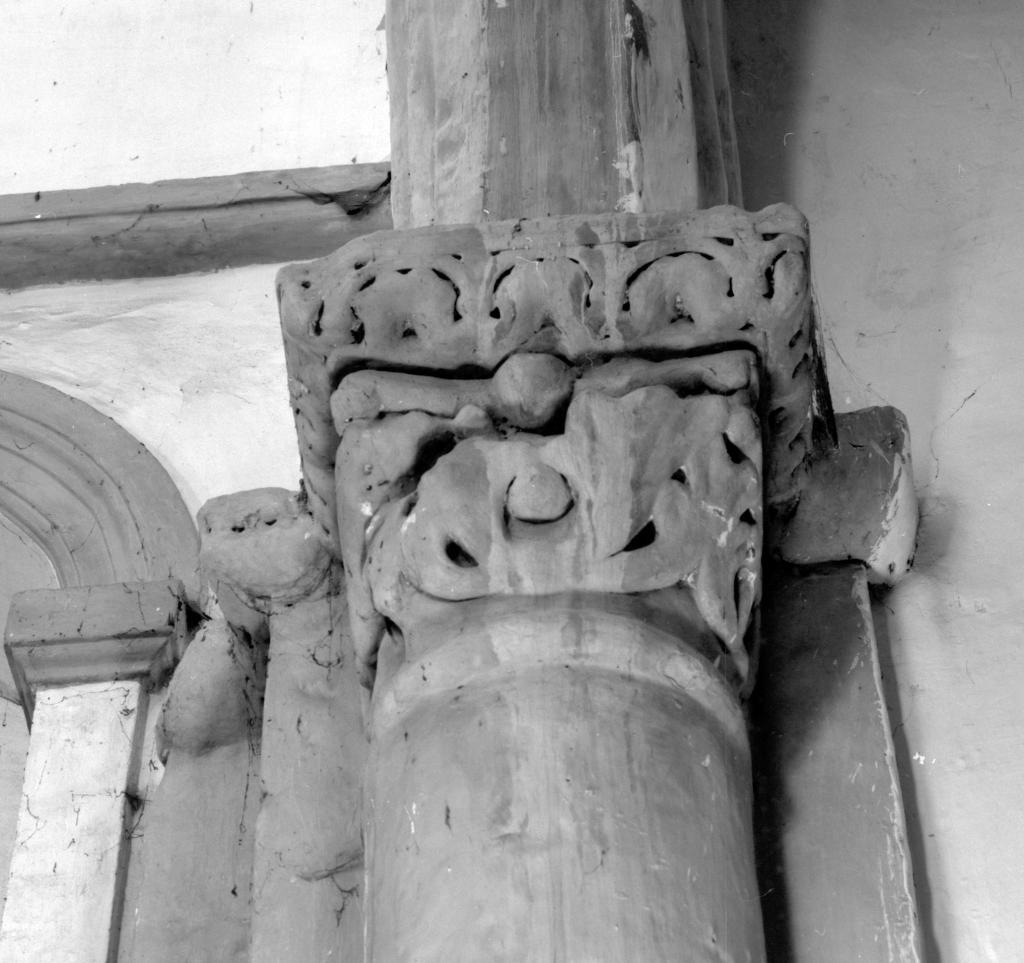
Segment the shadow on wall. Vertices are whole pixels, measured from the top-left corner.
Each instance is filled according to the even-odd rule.
[[[800,205],[817,187],[803,182],[797,165],[799,132],[808,122],[802,115],[813,70],[811,45],[824,42],[818,37],[821,18],[841,12],[831,3],[823,9],[805,0],[727,0],[732,97],[742,173],[744,206],[753,211],[780,201]],[[925,957],[931,963],[941,963],[933,922],[933,904],[910,752],[903,729],[899,693],[893,669],[883,598],[875,600],[875,626],[904,802]],[[831,352],[841,365],[833,384],[860,380],[858,360],[847,366],[836,340],[844,341],[845,332],[830,336],[825,325]],[[857,337],[875,336],[869,325],[880,323],[891,314],[878,304],[878,317],[857,323],[864,328]],[[917,393],[921,401],[934,403],[941,389],[937,382]],[[867,383],[862,394],[874,397],[868,403],[886,403]],[[932,544],[926,553],[932,559],[944,552],[945,545]],[[934,421],[932,406],[924,407],[925,422]],[[849,407],[849,397],[837,397],[837,408]],[[940,359],[936,355],[932,378],[939,379]],[[938,278],[931,289],[938,294],[945,286]],[[817,177],[831,180],[828,165]],[[814,235],[815,210],[805,210],[811,218]],[[910,410],[912,432],[917,420]],[[918,465],[919,484],[924,465]],[[921,424],[917,430],[926,431],[929,425]],[[828,698],[819,692],[817,702]],[[786,954],[784,944],[775,949]]]
[[[807,29],[810,3],[801,0],[727,0],[729,55],[731,70],[733,107],[741,165],[744,206],[753,211],[773,203],[791,201],[794,195],[784,149],[786,136],[796,126],[790,122],[797,113],[801,54]]]

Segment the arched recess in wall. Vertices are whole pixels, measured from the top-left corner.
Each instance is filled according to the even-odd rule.
[[[37,545],[52,565],[59,586],[66,587],[174,577],[182,579],[190,596],[197,590],[198,538],[195,525],[176,486],[154,456],[135,437],[88,405],[42,383],[0,371],[0,512]]]

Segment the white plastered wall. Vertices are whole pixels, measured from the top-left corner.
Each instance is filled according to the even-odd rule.
[[[4,91],[0,123],[0,195],[261,170],[380,161],[388,156],[388,127],[378,121],[385,108],[383,0],[216,0],[0,0],[0,90]]]
[[[882,601],[880,635],[898,684],[890,705],[904,777],[905,797],[927,925],[928,963],[1009,963],[1024,959],[1024,816],[1024,591],[1018,573],[1018,513],[1024,478],[1024,324],[1024,45],[1024,8],[1014,0],[790,3],[773,0],[760,5],[761,26],[791,53],[791,62],[747,74],[735,98],[753,128],[746,156],[747,202],[756,205],[786,199],[802,208],[811,222],[813,271],[826,331],[829,373],[838,409],[890,403],[908,414],[922,515],[916,566],[910,577]]]

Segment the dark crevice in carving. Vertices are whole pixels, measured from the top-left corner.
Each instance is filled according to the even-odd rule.
[[[377,280],[376,276],[372,276],[366,280],[362,283],[358,289],[358,291],[363,291],[367,289],[373,285]]]
[[[731,461],[735,464],[740,464],[747,460],[747,456],[732,440],[727,434],[723,433],[722,438],[727,453]]]
[[[511,514],[508,507],[508,499],[509,493],[515,480],[514,477],[506,487],[502,504],[502,518],[503,530],[506,535],[510,534],[511,526]]]
[[[673,308],[674,312],[667,322],[672,325],[682,322],[693,324],[695,323],[694,319],[684,308],[681,297],[677,294]]]
[[[515,265],[507,268],[502,272],[497,277],[492,288],[492,292],[497,292],[501,285],[515,269]]]
[[[391,172],[378,184],[369,189],[365,188],[352,189],[333,193],[323,193],[317,192],[317,196],[306,192],[299,192],[304,194],[316,203],[321,204],[333,202],[347,215],[353,218],[358,218],[368,215],[387,202],[390,195]]]
[[[716,260],[713,255],[702,251],[686,250],[658,257],[639,266],[627,277],[623,289],[625,293],[621,308],[622,312],[628,312],[630,308],[629,291],[641,275],[654,266],[663,261],[674,260],[690,255],[696,255],[705,260],[712,261]],[[730,291],[731,289],[731,278],[730,280]]]
[[[657,534],[657,530],[653,520],[649,520],[642,528],[638,530],[624,547],[618,554],[627,553],[639,550],[649,546],[656,540]]]
[[[764,274],[766,285],[763,296],[766,300],[774,297],[775,285],[774,277],[776,264],[784,257],[787,252],[783,251],[777,254],[765,270]]]
[[[735,295],[734,291],[733,280],[731,276],[729,278],[727,291],[725,295],[729,298],[733,298]]]
[[[739,522],[752,526],[756,526],[756,520],[750,509],[745,509],[739,518]]]
[[[631,44],[635,52],[636,57],[650,61],[650,54],[646,23],[642,12],[633,0],[625,0],[624,8],[629,25],[627,33],[627,43]]]
[[[339,359],[330,359],[335,361],[334,365],[326,362],[330,372],[330,393],[334,392],[348,375],[362,370],[383,371],[447,380],[474,380],[491,378],[499,363],[494,368],[471,364],[463,364],[448,369],[398,363],[394,360],[373,356],[349,357]]]
[[[410,477],[417,480],[436,465],[441,458],[453,450],[457,442],[455,435],[450,432],[444,432],[425,440],[418,453],[415,461],[409,473]]]
[[[325,310],[325,302],[321,300],[314,317],[310,321],[310,334],[314,336],[320,336],[322,333],[322,320]]]
[[[311,288],[312,282],[307,279],[302,281],[300,285],[303,289],[307,290]]]
[[[743,600],[743,572],[737,572],[734,577],[733,582],[733,595],[734,611],[739,615],[741,611]]]
[[[396,645],[401,646],[404,650],[405,644],[405,640],[403,631],[394,621],[385,616],[384,619],[384,630],[391,638]],[[372,656],[372,667],[376,668],[377,657],[379,650],[379,641],[377,646],[374,650]]]
[[[634,347],[628,353],[628,357],[653,362],[670,361],[711,356],[737,351],[749,352],[760,359],[757,347],[748,341],[738,339],[710,342],[683,349],[654,347]],[[575,365],[580,366],[586,361],[595,365],[623,356],[620,352],[601,352],[593,351],[574,360]]]
[[[679,467],[674,471],[670,477],[670,479],[684,486],[688,486],[688,478],[683,467]]]
[[[444,550],[447,558],[458,567],[463,568],[473,568],[478,567],[478,562],[466,549],[453,539],[450,538],[446,541]]]
[[[727,237],[715,237],[715,240],[719,243],[726,246],[734,246],[735,242],[733,238]]]
[[[396,269],[395,273],[405,276],[411,273],[412,268],[402,268]]]
[[[689,254],[700,254],[711,261],[711,256],[697,251],[681,251],[676,253],[665,255],[646,262],[636,268],[626,279],[624,289],[627,291],[631,288],[640,275],[661,261],[674,260]]]
[[[774,240],[780,236],[777,232],[775,233],[762,233],[760,236],[762,240],[767,242]]]

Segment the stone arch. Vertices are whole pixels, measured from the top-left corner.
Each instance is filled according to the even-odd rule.
[[[117,424],[88,405],[42,383],[7,372],[0,372],[0,514],[6,515],[31,537],[50,560],[62,587],[175,577],[182,579],[190,596],[197,590],[198,538],[195,525],[179,492],[166,471],[145,446]]]
[[[23,556],[3,559],[6,568],[30,563],[20,579],[5,578],[0,601],[0,625],[6,621],[7,594],[14,588],[70,587],[178,577],[192,596],[197,591],[198,537],[194,522],[175,484],[155,457],[126,430],[90,406],[38,381],[0,371],[0,522],[9,523],[13,540],[25,543]],[[0,714],[4,722],[0,737],[0,903],[6,891],[8,862],[14,840],[22,777],[28,745],[28,729],[15,722],[23,713],[9,704],[19,700],[4,658],[0,657],[0,695],[9,703]],[[48,579],[39,553],[52,565],[52,578],[40,584],[32,580]]]

